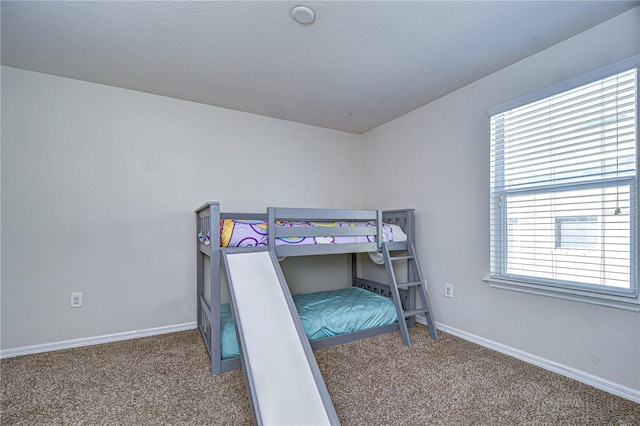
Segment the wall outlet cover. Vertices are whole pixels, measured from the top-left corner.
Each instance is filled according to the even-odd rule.
[[[445,283],[445,291],[444,293],[446,297],[453,298],[453,284],[447,283]]]

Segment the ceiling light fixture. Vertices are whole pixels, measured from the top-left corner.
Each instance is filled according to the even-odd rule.
[[[312,23],[315,19],[315,15],[313,10],[308,7],[304,6],[298,6],[293,8],[291,13],[294,20],[299,23],[307,25]]]

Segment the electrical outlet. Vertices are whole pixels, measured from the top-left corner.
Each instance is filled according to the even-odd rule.
[[[445,288],[444,293],[445,297],[453,298],[453,284],[447,283],[445,283]]]
[[[83,306],[83,296],[82,292],[75,292],[70,294],[70,307],[73,308],[78,308]]]

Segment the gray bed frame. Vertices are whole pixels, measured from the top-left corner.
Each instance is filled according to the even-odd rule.
[[[382,222],[400,226],[407,235],[408,241],[414,242],[414,226],[413,209],[383,211],[377,210],[346,210],[324,209],[282,208],[269,207],[266,213],[221,213],[219,202],[210,201],[196,209],[196,235],[210,235],[209,245],[205,245],[196,236],[197,250],[197,324],[210,357],[212,375],[242,367],[240,358],[221,359],[220,313],[221,287],[221,253],[219,229],[220,219],[257,220],[268,221],[268,243],[278,257],[336,254],[351,254],[351,265],[352,285],[391,298],[391,289],[388,284],[372,281],[359,277],[356,259],[356,253],[372,252],[379,251],[382,244]],[[276,239],[286,237],[310,237],[345,236],[366,235],[375,237],[375,242],[365,243],[293,245],[275,245]],[[311,341],[311,346],[314,350],[398,330],[397,323]],[[375,221],[376,227],[320,227],[298,228],[271,226],[279,220],[299,221]],[[416,304],[413,292],[402,290],[402,299],[406,309],[414,309]],[[406,250],[406,243],[388,243],[389,250]],[[205,282],[205,257],[209,257],[209,282]],[[205,298],[205,285],[209,285],[210,303]],[[411,318],[406,320],[409,327],[415,326],[415,319]]]

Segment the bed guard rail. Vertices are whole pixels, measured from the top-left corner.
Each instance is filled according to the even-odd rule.
[[[414,213],[415,209],[398,209],[394,210],[388,210],[382,211],[382,218],[383,222],[400,226],[403,230],[407,236],[408,241],[414,242],[415,233],[414,224]]]
[[[208,201],[195,210],[197,217],[196,221],[198,241],[198,250],[203,253],[210,255],[210,247],[220,247],[220,238],[219,231],[215,232],[211,232],[211,229],[216,229],[219,227],[220,213],[220,203],[218,202]],[[208,238],[208,244],[204,243]]]
[[[211,247],[220,247],[220,220],[228,219],[241,220],[252,220],[267,221],[267,213],[244,213],[220,212],[220,202],[208,201],[196,209],[195,212],[197,215],[197,233],[199,240],[199,250],[205,254],[210,255]],[[208,244],[204,243],[208,235]],[[211,228],[216,231],[211,232]]]
[[[278,256],[295,256],[306,255],[377,251],[381,248],[382,240],[382,212],[376,210],[330,209],[284,208],[268,207],[267,212],[269,226],[268,245],[274,247]],[[370,238],[373,242],[365,243],[329,244],[291,246],[283,245],[276,245],[276,239],[280,238],[303,237],[321,238],[326,237],[340,237],[343,236],[362,236]],[[305,222],[365,222],[372,221],[377,226],[311,227],[307,228],[280,226],[271,226],[278,221]]]
[[[261,220],[273,225],[276,221],[323,222],[374,222],[376,226],[370,227],[347,227],[311,227],[307,228],[279,226],[269,226],[268,243],[269,247],[276,247],[278,256],[292,256],[356,252],[377,252],[381,250],[382,240],[382,222],[400,226],[407,235],[409,241],[414,242],[414,209],[382,210],[336,209],[282,208],[269,207],[266,213],[221,213],[219,202],[209,201],[198,207],[195,211],[197,215],[197,234],[199,238],[198,250],[210,256],[212,247],[220,247],[219,223],[220,219]],[[275,245],[276,238],[307,237],[340,237],[342,236],[361,236],[369,238],[371,242],[334,245],[334,244],[302,246]]]

